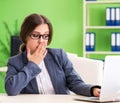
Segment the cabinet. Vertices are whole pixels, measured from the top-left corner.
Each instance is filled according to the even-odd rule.
[[[120,32],[120,26],[106,26],[106,8],[109,7],[120,7],[120,0],[103,0],[89,1],[83,0],[83,57],[86,57],[100,59],[105,59],[103,58],[107,55],[119,55],[120,53],[120,51],[115,52],[111,51],[111,34],[109,33],[114,32]],[[95,50],[93,51],[86,51],[86,35],[85,37],[86,32],[95,32]]]

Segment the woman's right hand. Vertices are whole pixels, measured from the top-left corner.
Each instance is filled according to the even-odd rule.
[[[46,47],[45,43],[40,43],[39,45],[33,53],[32,54],[29,47],[27,47],[27,55],[28,61],[31,61],[37,64],[39,64],[44,58],[47,53]]]

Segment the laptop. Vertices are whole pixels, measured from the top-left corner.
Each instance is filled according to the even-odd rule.
[[[79,98],[74,99],[80,101],[95,102],[115,102],[120,101],[120,56],[107,56],[105,57],[104,66],[104,71],[103,78],[102,82],[101,91],[100,97],[83,97],[79,96],[81,97]]]

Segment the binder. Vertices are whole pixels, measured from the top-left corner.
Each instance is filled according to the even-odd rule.
[[[107,7],[106,10],[106,24],[107,26],[111,26],[110,18],[111,12],[111,8]]]
[[[112,7],[110,13],[110,22],[111,26],[115,26],[115,8]]]
[[[116,33],[111,33],[111,49],[112,51],[116,51]]]
[[[90,45],[91,51],[94,51],[95,49],[95,33],[91,33],[90,36]]]
[[[86,35],[86,40],[85,38],[86,42],[86,51],[94,51],[95,49],[95,33],[91,32],[87,32]]]
[[[120,33],[117,33],[116,38],[117,38],[116,45],[117,49],[115,50],[120,51]]]
[[[120,32],[114,32],[116,33],[112,33],[111,36],[111,47],[112,51],[116,51],[114,52],[120,51]]]
[[[120,8],[118,6],[115,10],[115,15],[116,13],[115,18],[115,24],[116,26],[120,26]]]
[[[89,45],[90,43],[90,37],[88,32],[87,31],[85,40],[86,44],[86,51],[89,51],[90,47]]]
[[[89,33],[86,33],[85,41],[86,45],[86,51],[89,51],[89,41],[90,43],[89,39],[90,41],[89,37]]]

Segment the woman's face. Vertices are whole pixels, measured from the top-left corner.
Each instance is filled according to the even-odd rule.
[[[38,35],[44,35],[48,36],[49,35],[49,29],[47,24],[42,24],[40,25],[39,25],[35,28],[31,34],[31,36],[28,36],[26,40],[26,44],[27,48],[29,48],[32,54],[34,52],[39,45],[40,44],[42,43],[43,45],[43,43],[47,46],[48,39],[44,39],[44,37]],[[41,37],[37,39],[36,38],[36,37]],[[49,38],[50,37],[48,37],[48,38]]]

